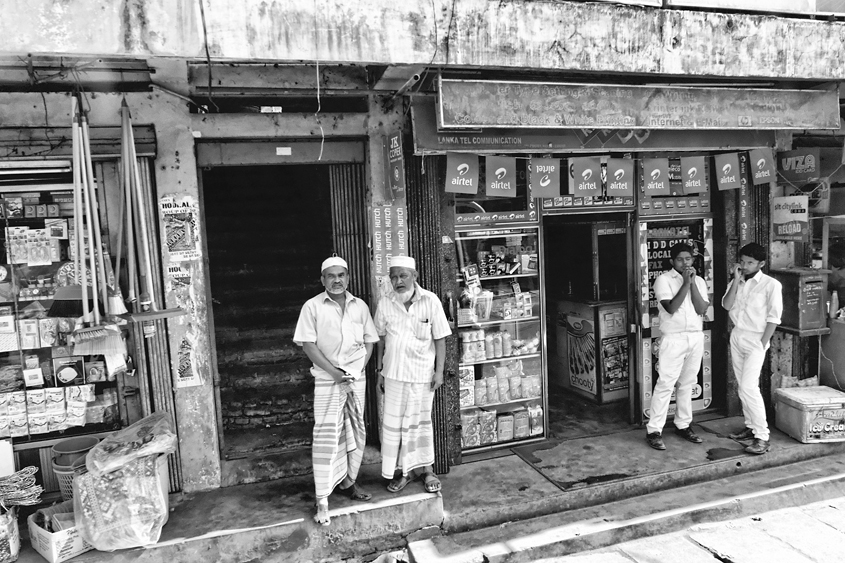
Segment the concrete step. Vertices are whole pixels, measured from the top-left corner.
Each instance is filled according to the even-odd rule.
[[[605,547],[633,539],[669,533],[683,529],[695,524],[728,520],[780,508],[799,506],[845,495],[845,452],[818,459],[811,459],[718,479],[607,502],[594,506],[565,509],[556,513],[454,534],[409,543],[410,560],[415,563],[498,563],[525,562],[547,557],[557,557]]]

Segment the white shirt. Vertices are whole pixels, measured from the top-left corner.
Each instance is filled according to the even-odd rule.
[[[750,280],[741,279],[738,287],[733,306],[729,311],[729,316],[736,328],[753,332],[764,332],[768,323],[780,324],[783,306],[782,297],[782,286],[780,282],[759,270]],[[730,291],[735,279],[728,285],[725,295]],[[722,297],[723,307],[725,297]]]
[[[671,300],[677,295],[683,284],[683,276],[673,268],[659,276],[653,284],[655,298],[658,302],[659,318],[659,329],[662,334],[671,334],[685,332],[697,332],[702,331],[703,327],[701,315],[696,312],[692,299],[692,288],[688,291],[687,295],[674,314],[670,314],[663,306],[661,302],[665,300]],[[706,302],[708,298],[707,285],[701,277],[695,276],[694,282],[702,298]]]
[[[364,368],[366,356],[365,343],[373,343],[379,340],[368,306],[365,302],[346,291],[346,300],[344,309],[325,292],[308,300],[302,307],[293,338],[294,342],[301,347],[304,342],[315,343],[317,347],[334,366],[344,369],[351,374],[357,376]],[[334,380],[326,371],[313,364],[311,371],[315,378]]]
[[[413,383],[430,383],[434,374],[435,358],[435,341],[449,336],[452,332],[445,315],[440,299],[433,293],[423,289],[416,282],[410,307],[406,310],[405,305],[397,300],[393,292],[379,302],[375,317],[375,324],[378,335],[385,337],[385,346],[382,370],[383,377],[399,381]]]

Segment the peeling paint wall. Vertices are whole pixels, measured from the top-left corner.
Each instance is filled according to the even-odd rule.
[[[706,76],[833,80],[845,79],[845,23],[750,14],[703,12],[580,2],[545,2],[474,0],[407,0],[359,0],[353,3],[342,0],[204,0],[209,48],[215,60],[324,61],[385,64],[423,64]],[[0,53],[87,54],[102,55],[204,57],[198,0],[4,0],[0,22]]]
[[[183,472],[183,490],[187,492],[220,487],[219,449],[215,413],[215,398],[213,385],[206,296],[207,271],[201,256],[198,260],[180,263],[192,272],[188,303],[178,291],[167,291],[166,307],[184,306],[190,314],[168,321],[169,344],[172,358],[178,358],[181,345],[186,336],[192,341],[193,366],[199,385],[175,390],[175,404]],[[183,102],[166,95],[132,93],[124,96],[131,111],[134,124],[151,124],[155,127],[158,149],[155,164],[155,178],[158,197],[173,195],[189,196],[195,200],[199,197],[196,164],[190,116]],[[53,127],[69,127],[71,102],[67,94],[44,93],[44,102],[40,94],[20,94],[0,93],[0,123],[4,127],[43,127],[47,123]],[[120,105],[124,97],[118,94],[89,94],[88,98],[91,106],[90,119],[91,126],[120,126]],[[166,245],[162,244],[161,255],[164,272],[172,263]],[[166,288],[172,286],[165,275]],[[174,365],[174,383],[178,365]],[[112,233],[116,236],[116,226],[112,226]]]

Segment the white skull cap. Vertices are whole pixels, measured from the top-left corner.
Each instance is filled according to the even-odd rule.
[[[398,267],[411,269],[416,271],[416,264],[414,258],[407,256],[392,256],[390,263],[390,267]]]
[[[337,256],[333,256],[323,261],[321,267],[321,273],[328,268],[335,266],[340,266],[348,270],[347,262],[343,259]]]

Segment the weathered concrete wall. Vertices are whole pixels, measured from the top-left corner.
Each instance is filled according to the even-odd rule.
[[[399,3],[392,0],[314,0],[204,0],[210,53],[214,59],[354,62],[388,64],[425,64],[730,77],[837,80],[845,78],[845,23],[748,14],[726,14],[575,2],[535,2],[500,0],[411,0]],[[0,17],[0,53],[61,53],[106,55],[204,57],[199,6],[196,0],[91,0],[71,2],[52,0],[4,0]]]
[[[189,338],[192,348],[192,368],[199,378],[199,385],[175,390],[176,419],[178,426],[183,472],[183,489],[187,492],[218,487],[220,478],[219,454],[209,336],[207,323],[206,280],[206,267],[203,260],[181,263],[190,274],[192,283],[180,293],[168,290],[166,307],[182,305],[189,311],[187,315],[170,320],[168,324],[172,363],[177,364],[183,339]],[[190,116],[182,101],[162,94],[126,94],[125,98],[132,112],[133,122],[137,124],[151,124],[155,127],[158,149],[155,165],[155,178],[158,196],[170,195],[191,197],[196,201],[199,195]],[[70,127],[70,100],[67,94],[44,94],[44,104],[40,94],[20,94],[0,93],[0,123],[4,127],[43,127],[46,121],[51,126]],[[92,126],[120,126],[120,107],[123,96],[116,94],[88,94],[91,110],[89,119]],[[171,263],[166,246],[162,243],[161,256],[165,272]]]

